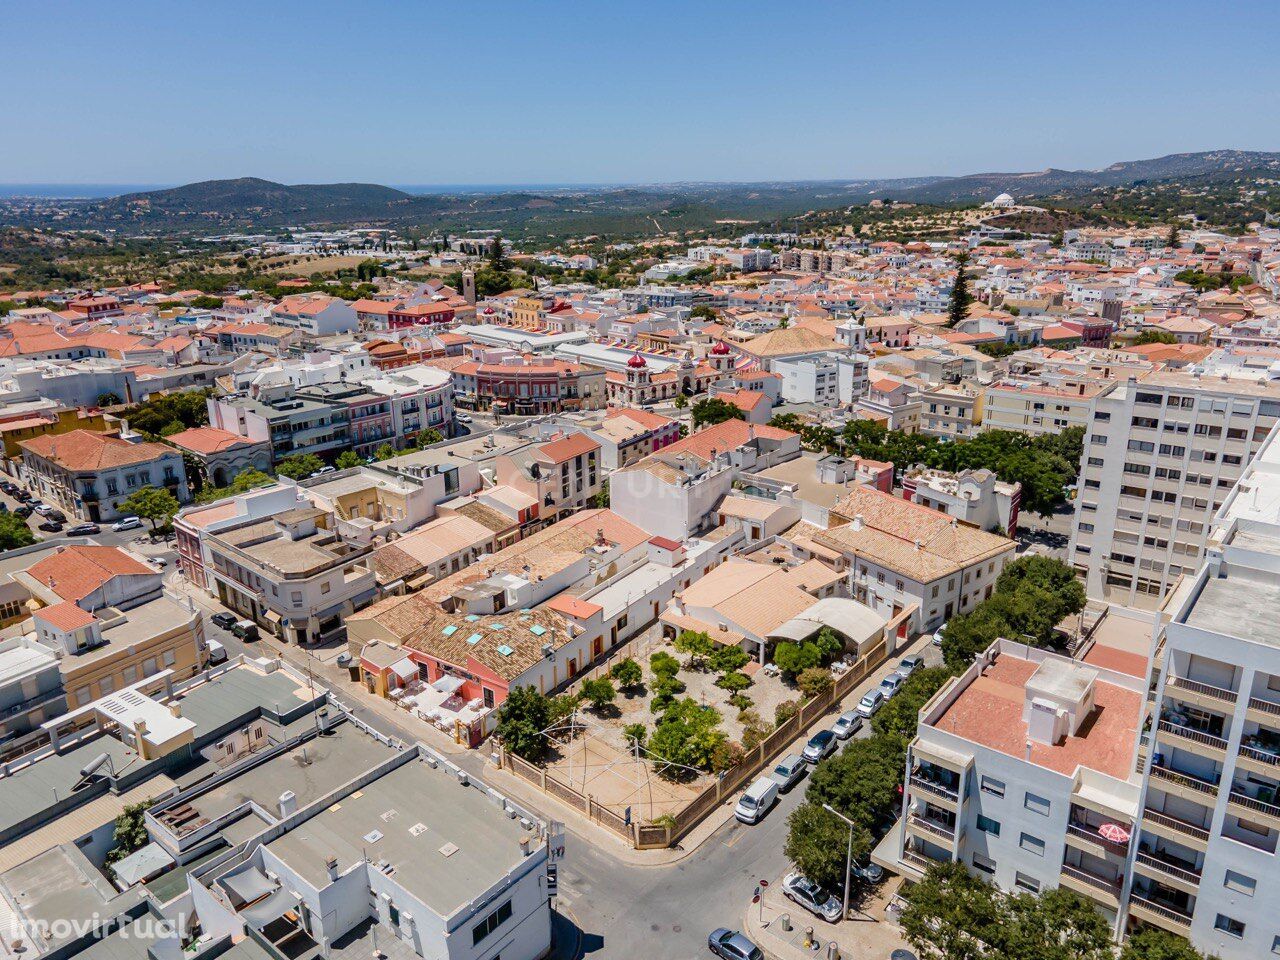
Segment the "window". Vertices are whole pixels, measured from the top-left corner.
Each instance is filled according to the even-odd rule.
[[[176,663],[176,652],[173,650],[166,650],[163,655],[163,662],[166,667],[173,667]]]
[[[321,587],[321,594],[328,594],[331,590],[331,584],[328,582],[324,582]]]
[[[1049,800],[1034,794],[1027,792],[1024,798],[1024,806],[1027,809],[1045,816],[1049,816],[1051,805]]]
[[[473,946],[481,942],[504,922],[512,916],[511,901],[508,900],[478,924],[473,927]]]
[[[1024,832],[1020,836],[1020,847],[1039,856],[1043,856],[1045,851],[1045,841]]]
[[[1241,922],[1235,919],[1219,913],[1216,917],[1214,927],[1218,930],[1237,938],[1242,938],[1245,930],[1245,925]]]
[[[1244,894],[1250,896],[1254,895],[1256,887],[1256,881],[1252,878],[1228,869],[1225,874],[1224,886],[1230,889]]]
[[[990,858],[982,854],[975,851],[972,855],[972,862],[974,867],[981,872],[990,875],[994,875],[996,867],[996,862]]]
[[[977,817],[976,826],[979,831],[990,834],[994,836],[999,836],[1000,832],[1000,823],[993,819],[980,814]]]
[[[1040,892],[1040,881],[1020,872],[1015,872],[1015,886],[1030,893],[1037,894]]]
[[[1005,793],[1005,783],[985,775],[981,777],[980,786],[982,791],[997,797],[1004,797]]]

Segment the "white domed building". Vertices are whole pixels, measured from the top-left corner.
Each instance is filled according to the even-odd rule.
[[[1015,199],[1007,193],[1002,193],[983,206],[994,209],[1008,209],[1017,206]]]

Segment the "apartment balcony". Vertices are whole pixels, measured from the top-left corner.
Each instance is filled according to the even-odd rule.
[[[1109,855],[1123,859],[1128,856],[1129,842],[1119,843],[1103,838],[1095,828],[1087,824],[1072,822],[1068,824],[1065,838],[1068,845],[1087,853],[1100,856]]]
[[[1232,710],[1237,699],[1236,692],[1209,684],[1181,677],[1171,676],[1166,679],[1164,690],[1165,695],[1183,702],[1208,709],[1222,712]]]
[[[1159,736],[1175,746],[1220,762],[1225,762],[1228,743],[1226,739],[1188,726],[1181,725],[1166,719],[1161,719],[1157,726]]]
[[[1197,894],[1201,877],[1200,871],[1189,867],[1168,857],[1155,853],[1139,850],[1135,856],[1134,867],[1138,873],[1192,895]]]
[[[929,800],[953,811],[957,810],[959,802],[958,790],[917,774],[913,774],[910,779],[910,788],[912,792],[919,792],[927,796]]]
[[[933,857],[928,852],[905,847],[902,856],[903,861],[912,865],[923,872],[938,863],[944,863],[951,862],[952,857]]]
[[[40,693],[34,696],[0,709],[0,721],[7,721],[17,716],[31,711],[58,700],[65,700],[67,694],[61,689],[55,689]]]
[[[1280,805],[1248,795],[1242,788],[1242,784],[1237,783],[1232,786],[1228,799],[1228,807],[1236,816],[1242,816],[1246,819],[1256,821],[1260,820],[1276,830],[1280,830]],[[1272,800],[1276,798],[1269,789],[1265,794]]]
[[[1186,936],[1192,921],[1191,913],[1181,908],[1156,902],[1141,895],[1137,892],[1132,892],[1129,899],[1129,913],[1131,917],[1181,936]]]
[[[955,827],[944,822],[931,817],[926,817],[915,814],[909,814],[907,818],[907,828],[936,842],[941,841],[949,847],[955,842]]]
[[[1176,771],[1166,767],[1152,765],[1150,773],[1151,778],[1159,789],[1208,806],[1214,806],[1218,792],[1218,784],[1187,773]]]
[[[1071,889],[1112,909],[1119,909],[1120,882],[1118,878],[1110,880],[1079,867],[1063,863],[1059,880],[1061,886]]]
[[[1237,767],[1261,774],[1273,779],[1280,779],[1280,756],[1268,749],[1260,749],[1256,746],[1247,746],[1242,742],[1238,750],[1236,761]]]
[[[1267,700],[1255,697],[1250,697],[1247,705],[1246,718],[1255,722],[1263,724],[1276,725],[1280,722],[1280,704]]]
[[[1141,825],[1144,834],[1152,834],[1169,839],[1204,852],[1208,849],[1210,834],[1208,829],[1178,818],[1147,809],[1143,811]]]

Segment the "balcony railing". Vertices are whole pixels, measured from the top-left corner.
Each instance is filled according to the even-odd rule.
[[[1251,697],[1248,702],[1248,707],[1271,715],[1280,716],[1280,704],[1258,698]]]
[[[903,855],[903,859],[907,862],[911,863],[920,869],[926,870],[938,863],[949,862],[949,858],[945,859],[935,859],[917,851],[909,848],[904,850]]]
[[[910,782],[912,787],[917,788],[925,792],[954,802],[958,801],[958,791],[916,775],[912,775]]]
[[[909,819],[911,824],[945,840],[949,843],[954,840],[954,827],[948,827],[944,824],[937,821],[912,814]]]
[[[1230,792],[1229,797],[1230,802],[1238,804],[1247,808],[1273,817],[1280,818],[1280,806],[1257,799],[1249,796],[1237,788],[1233,787]]]
[[[1068,831],[1073,834],[1121,855],[1127,853],[1129,846],[1128,842],[1120,843],[1107,839],[1098,833],[1094,828],[1074,823],[1068,823]]]
[[[1275,766],[1280,766],[1280,757],[1278,755],[1242,745],[1239,749],[1239,754],[1252,760],[1262,763]]]
[[[1119,888],[1119,880],[1109,880],[1077,867],[1067,864],[1063,864],[1062,873],[1080,881],[1092,887],[1105,891],[1114,895],[1118,894]]]
[[[1163,767],[1153,765],[1151,769],[1151,776],[1155,779],[1191,789],[1210,796],[1216,796],[1218,789],[1217,784],[1199,778],[1188,774],[1182,773]]]
[[[1156,824],[1164,826],[1206,842],[1210,839],[1210,834],[1207,829],[1193,824],[1187,821],[1148,809],[1143,812],[1143,820]]]
[[[1137,906],[1150,911],[1180,926],[1190,927],[1192,920],[1191,915],[1177,908],[1157,903],[1136,893],[1131,893],[1130,898],[1131,905]]]
[[[1136,855],[1136,861],[1176,879],[1189,884],[1198,885],[1201,878],[1200,872],[1177,866],[1167,861],[1140,850]]]
[[[1235,692],[1216,686],[1182,677],[1170,676],[1165,685],[1178,689],[1200,694],[1220,700],[1226,703],[1234,703],[1237,697]]]
[[[1227,750],[1228,742],[1224,739],[1189,727],[1177,725],[1166,720],[1159,720],[1158,731],[1220,750]]]

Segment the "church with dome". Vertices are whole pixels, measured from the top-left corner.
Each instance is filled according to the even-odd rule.
[[[982,206],[985,208],[994,209],[1008,209],[1018,206],[1015,200],[1009,193],[1001,193],[992,200]]]

